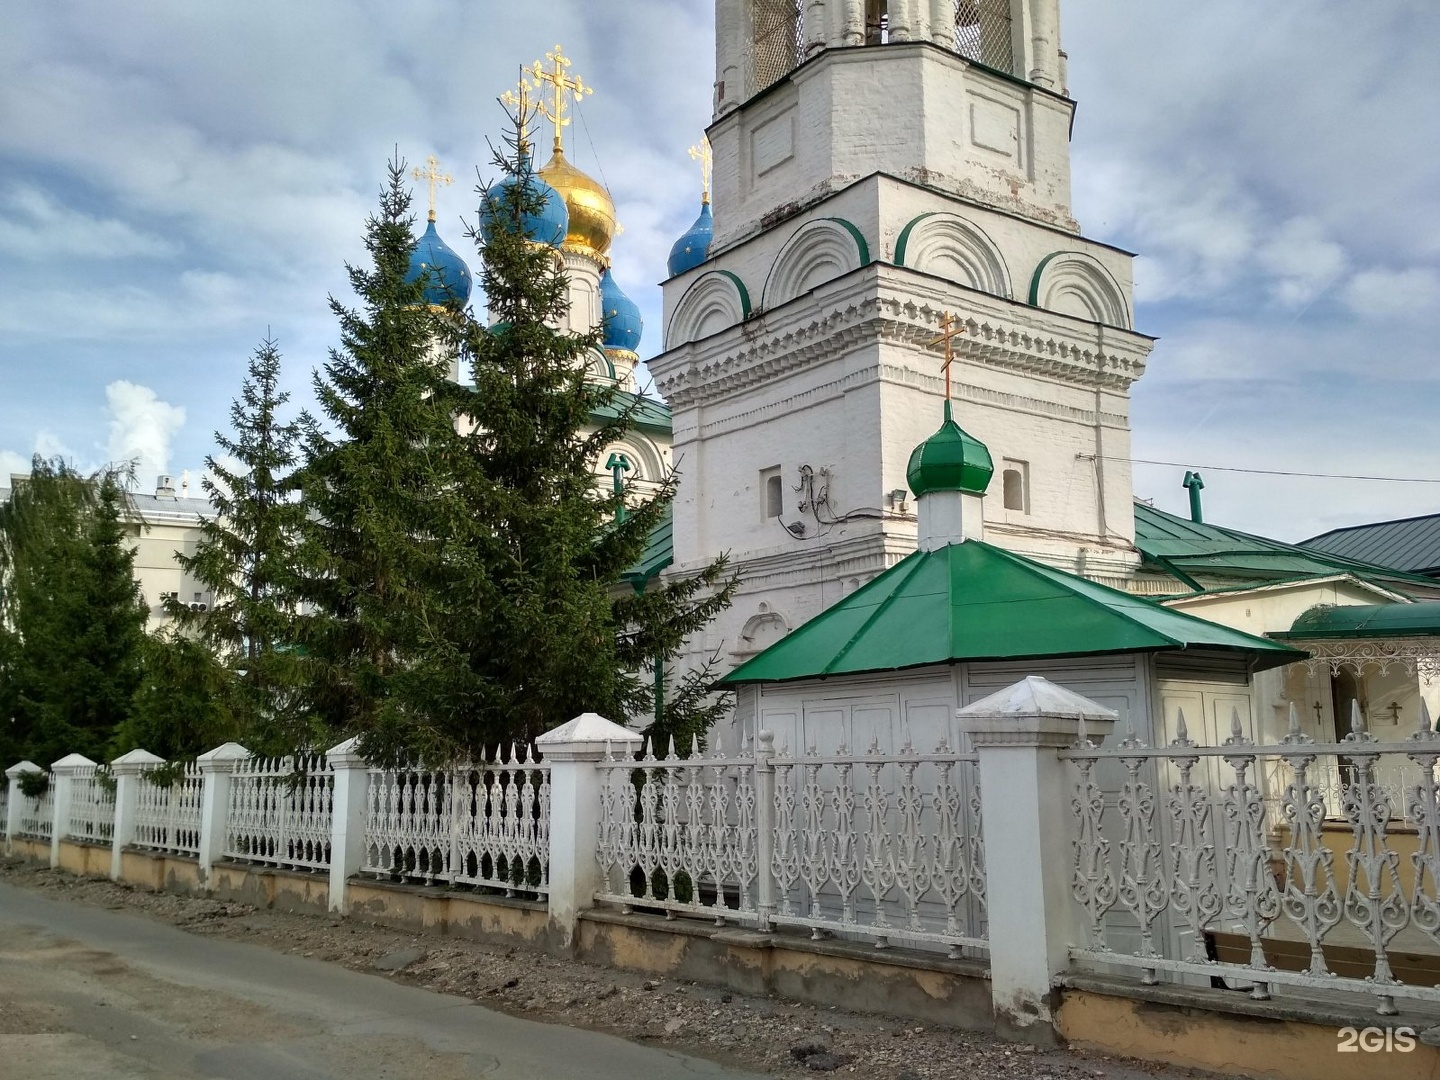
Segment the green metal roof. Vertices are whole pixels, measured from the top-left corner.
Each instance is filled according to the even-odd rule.
[[[1136,545],[1148,562],[1200,590],[1204,588],[1194,579],[1198,576],[1260,580],[1294,579],[1347,573],[1366,580],[1421,584],[1434,588],[1434,581],[1419,576],[1210,524],[1193,522],[1139,502],[1135,503]]]
[[[667,506],[662,519],[650,533],[645,551],[637,562],[622,574],[622,580],[643,590],[645,584],[673,562],[673,520],[672,507]]]
[[[1374,564],[1433,577],[1440,577],[1440,513],[1423,516],[1378,522],[1336,529],[1301,542],[1304,548],[1347,558],[1360,559]]]
[[[980,541],[969,541],[913,554],[730,673],[722,683],[770,682],[892,670],[958,661],[994,661],[1193,649],[1241,652],[1252,656],[1258,671],[1303,659],[1303,652],[1185,614],[1035,562]]]
[[[1412,603],[1342,606],[1318,605],[1301,614],[1288,632],[1279,632],[1272,636],[1290,640],[1332,638],[1380,638],[1426,636],[1440,636],[1440,601],[1424,601]]]
[[[669,407],[659,400],[623,390],[615,390],[609,403],[591,412],[591,417],[598,422],[614,420],[625,409],[633,406],[632,423],[635,428],[642,430],[670,434],[673,428],[672,415]]]

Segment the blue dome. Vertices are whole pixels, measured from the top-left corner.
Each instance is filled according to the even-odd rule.
[[[528,174],[528,188],[544,202],[539,212],[524,214],[523,226],[525,238],[557,248],[565,241],[569,228],[569,214],[564,197],[532,170],[527,153],[522,159],[523,171]],[[490,187],[481,209],[481,236],[488,242],[492,234],[494,215],[507,206],[506,193],[520,181],[517,174],[511,173]]]
[[[603,347],[607,350],[617,349],[632,352],[636,351],[643,332],[643,324],[638,306],[619,289],[608,268],[602,273],[600,285],[604,330]]]
[[[713,215],[707,199],[702,205],[701,213],[687,232],[678,239],[672,247],[668,261],[668,270],[671,277],[681,274],[704,262],[707,258],[714,231]]]
[[[465,262],[437,234],[435,220],[430,220],[425,232],[418,241],[412,254],[406,278],[407,283],[413,283],[429,273],[424,292],[424,299],[427,304],[440,307],[461,307],[469,301],[472,284],[471,272]]]

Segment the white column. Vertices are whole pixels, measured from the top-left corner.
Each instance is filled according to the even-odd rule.
[[[227,827],[231,779],[237,763],[252,756],[247,749],[235,742],[228,742],[199,756],[198,761],[203,777],[201,826],[198,861],[200,877],[206,888],[211,887],[211,869],[223,856]]]
[[[1060,85],[1059,36],[1059,21],[1058,0],[1028,0],[1028,44],[1027,55],[1029,80],[1040,86],[1050,89],[1058,89]]]
[[[345,913],[347,880],[358,873],[364,861],[365,828],[367,813],[369,766],[357,751],[358,739],[352,738],[330,749],[326,756],[333,774],[331,859],[328,895],[328,906],[331,911]]]
[[[862,46],[865,42],[864,0],[843,0],[840,34],[840,44],[844,46]]]
[[[641,735],[593,713],[585,713],[535,739],[536,747],[550,765],[550,866],[549,919],[563,949],[571,947],[576,937],[579,913],[593,906],[600,875],[598,855],[601,779],[600,765],[608,750],[619,759],[632,754],[642,743]]]
[[[748,5],[754,0],[716,0],[715,22],[716,44],[716,60],[714,94],[714,119],[738,106],[747,97],[746,77],[749,24]]]
[[[930,16],[931,24],[929,36],[931,40],[949,50],[954,50],[956,46],[954,0],[930,0]]]
[[[97,763],[81,754],[69,754],[52,764],[51,770],[54,787],[50,864],[53,869],[60,865],[60,843],[69,833],[74,777],[77,770],[95,767]]]
[[[8,787],[7,815],[4,823],[5,849],[6,855],[10,853],[13,839],[19,829],[21,810],[21,800],[25,798],[20,786],[21,778],[24,774],[44,774],[40,766],[29,760],[24,760],[6,769]]]
[[[116,782],[115,815],[112,842],[110,877],[116,881],[121,877],[122,852],[134,839],[138,791],[144,773],[164,763],[164,759],[142,749],[135,749],[111,761],[111,772]]]
[[[826,0],[806,0],[804,29],[805,35],[805,50],[801,60],[807,59],[824,50],[828,40],[828,16]]]
[[[758,878],[757,883],[757,898],[760,930],[771,931],[771,919],[776,909],[777,903],[773,865],[775,818],[774,732],[763,730],[758,733],[756,744],[755,778],[757,849]]]
[[[905,42],[913,39],[913,0],[890,0],[887,7],[888,17],[888,41],[893,42]]]
[[[956,712],[960,729],[968,733],[979,759],[992,991],[997,1028],[1030,1040],[1050,1038],[1053,1031],[1052,990],[1055,978],[1069,967],[1069,947],[1082,941],[1081,911],[1071,895],[1073,813],[1069,802],[1076,778],[1056,752],[1078,741],[1083,723],[1087,736],[1098,741],[1110,732],[1117,715],[1110,709],[1038,677],[1031,677]]]

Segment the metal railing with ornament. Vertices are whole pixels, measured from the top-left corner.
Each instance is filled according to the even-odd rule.
[[[672,746],[662,759],[647,751],[636,761],[609,755],[603,763],[599,855],[603,883],[595,899],[628,907],[659,907],[669,914],[700,914],[765,928],[784,925],[872,941],[881,949],[895,942],[948,949],[952,956],[986,949],[984,910],[986,888],[975,755],[955,752],[943,743],[932,752],[916,752],[907,737],[899,753],[883,753],[877,745],[858,755],[841,746],[833,756],[812,751],[798,758],[774,748],[772,735],[762,731],[756,750],[746,742],[732,759],[719,750],[703,756],[695,744],[683,759]]]
[[[228,858],[295,869],[322,870],[330,868],[333,797],[333,773],[324,754],[305,754],[280,758],[249,757],[236,763],[230,782],[228,810],[225,822],[224,855]]]
[[[178,773],[167,770],[142,773],[137,777],[135,816],[132,843],[136,847],[198,857],[202,822],[203,776],[197,763],[189,762],[179,768]]]
[[[1142,982],[1224,979],[1262,1000],[1283,989],[1355,992],[1372,996],[1380,1014],[1394,1015],[1396,997],[1440,1003],[1440,740],[1422,706],[1419,727],[1407,741],[1380,743],[1367,731],[1357,708],[1352,715],[1352,732],[1339,743],[1319,743],[1302,733],[1292,709],[1288,733],[1275,744],[1257,744],[1244,735],[1236,713],[1230,736],[1219,746],[1198,746],[1187,734],[1183,713],[1177,717],[1177,738],[1164,747],[1146,747],[1132,734],[1109,748],[1083,743],[1060,754],[1075,767],[1073,804],[1077,820],[1072,893],[1088,927],[1088,939],[1070,950],[1075,962],[1138,973]],[[1399,794],[1376,780],[1377,774],[1406,769],[1407,783]],[[1344,825],[1326,821],[1338,793]],[[1336,774],[1315,767],[1328,759],[1346,763]]]
[[[116,782],[96,765],[77,768],[72,772],[70,781],[69,818],[64,836],[94,843],[109,844],[113,837],[115,814]]]
[[[367,791],[363,873],[432,884],[442,882],[544,894],[549,892],[550,767],[531,752],[512,746],[507,760],[497,753],[495,761],[434,770],[421,767],[370,770]]]

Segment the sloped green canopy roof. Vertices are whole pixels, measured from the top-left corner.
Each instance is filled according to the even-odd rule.
[[[1440,636],[1440,601],[1378,605],[1316,606],[1301,614],[1288,632],[1277,632],[1274,637],[1290,639],[1353,638]]]
[[[642,590],[648,581],[657,575],[673,562],[673,515],[671,506],[666,506],[663,517],[650,533],[645,550],[639,560],[622,574],[622,580]]]
[[[612,392],[611,400],[605,405],[591,412],[591,418],[600,423],[615,420],[625,408],[633,408],[631,419],[632,425],[639,430],[668,434],[672,433],[673,424],[671,411],[667,405],[659,400],[631,392],[617,389]]]
[[[1434,588],[1434,582],[1420,576],[1210,524],[1193,522],[1139,502],[1135,503],[1136,545],[1148,562],[1199,588],[1192,575],[1257,581],[1292,579],[1348,573],[1371,582],[1415,583]]]
[[[1257,671],[1304,659],[1304,652],[1214,624],[1043,565],[974,539],[929,551],[915,553],[730,673],[722,683],[770,682],[892,670],[958,661],[993,661],[1194,649],[1240,652],[1252,655]]]

